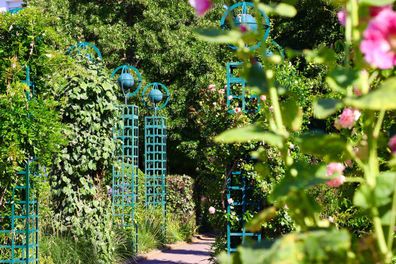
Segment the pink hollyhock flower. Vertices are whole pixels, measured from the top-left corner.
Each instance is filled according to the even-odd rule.
[[[384,9],[375,17],[370,21],[367,28],[364,33],[364,38],[360,45],[360,50],[365,56],[365,60],[371,65],[380,69],[391,69],[396,63],[396,13],[392,10],[388,9]]]
[[[337,13],[337,17],[338,19],[340,24],[344,26],[346,25],[346,11],[347,10],[343,9],[341,10]]]
[[[215,214],[216,210],[212,205],[210,208],[209,206],[209,210],[208,210],[210,214]]]
[[[345,179],[346,179],[344,175],[342,175],[345,169],[345,167],[343,164],[334,162],[329,164],[328,164],[326,169],[326,173],[328,177],[332,177],[336,175],[336,176],[338,176],[333,179],[326,182],[326,184],[330,187],[338,187],[342,185],[345,181]]]
[[[219,90],[218,91],[219,94],[224,94],[225,92],[225,90],[223,89],[221,89]]]
[[[267,99],[266,95],[261,95],[260,98],[261,101],[266,101]]]
[[[392,10],[392,5],[390,4],[391,5],[379,6],[371,6],[369,9],[370,16],[373,17],[377,16],[381,11],[386,10]]]
[[[352,128],[357,120],[360,118],[361,114],[359,110],[354,110],[350,108],[345,108],[347,109],[344,109],[338,120],[336,120],[335,124],[334,124],[337,129],[345,128],[352,129]]]
[[[242,111],[240,107],[237,107],[234,109],[235,113],[241,113],[241,111]]]
[[[214,92],[216,90],[216,86],[214,84],[210,84],[208,87],[209,91]]]
[[[232,198],[230,198],[227,200],[228,204],[232,205],[234,202]]]
[[[212,5],[212,1],[210,0],[189,0],[190,5],[194,8],[198,16],[203,16],[210,8],[211,10]]]
[[[227,100],[232,100],[233,98],[232,94],[231,96],[230,94],[227,98],[229,99]]]
[[[388,145],[391,150],[393,154],[396,154],[396,135],[392,137],[389,141]]]

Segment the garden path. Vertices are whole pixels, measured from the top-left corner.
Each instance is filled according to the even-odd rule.
[[[144,260],[137,262],[140,264],[204,264],[208,264],[211,262],[209,260],[211,256],[211,246],[214,242],[215,238],[207,236],[202,235],[194,237],[191,243],[181,243],[170,245],[170,248],[162,251],[158,251],[150,253],[146,255]]]

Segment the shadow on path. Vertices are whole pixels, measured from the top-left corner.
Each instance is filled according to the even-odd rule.
[[[140,264],[173,264],[177,263],[182,264],[210,264],[209,260],[211,252],[211,245],[214,243],[215,239],[211,237],[203,236],[194,239],[192,243],[177,244],[169,247],[171,248],[160,252],[156,252],[147,255],[145,260],[138,262]]]

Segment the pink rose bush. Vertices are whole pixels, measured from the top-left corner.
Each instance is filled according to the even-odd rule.
[[[344,177],[346,176],[342,175],[345,169],[345,167],[342,163],[338,163],[334,162],[329,164],[328,163],[326,170],[326,174],[328,177],[332,177],[336,175],[338,175],[337,177],[333,179],[326,182],[326,184],[330,187],[335,187],[335,188],[340,186],[344,183],[346,178]]]
[[[216,90],[216,86],[214,84],[210,84],[208,87],[208,89],[210,92],[214,92]]]
[[[210,0],[189,0],[190,5],[194,8],[198,16],[203,16],[206,12],[212,8],[212,1]]]
[[[396,12],[388,8],[385,8],[376,16],[370,21],[367,28],[364,33],[364,38],[360,45],[360,50],[364,55],[366,61],[374,67],[381,69],[389,69],[393,68],[396,63]]]
[[[212,206],[211,207],[210,206],[208,210],[209,212],[209,213],[213,215],[214,214],[216,213],[216,209]]]

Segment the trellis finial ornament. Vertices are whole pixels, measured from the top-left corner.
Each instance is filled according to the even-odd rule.
[[[150,109],[156,110],[160,110],[166,107],[169,101],[170,97],[170,93],[168,89],[164,84],[156,82],[148,84],[143,90],[142,95],[142,97],[144,102],[146,106]]]
[[[133,66],[127,65],[123,65],[118,67],[114,70],[112,74],[112,78],[114,78],[118,75],[117,81],[124,95],[126,100],[136,95],[140,89],[142,85],[142,76],[137,68]]]
[[[82,54],[86,56],[90,61],[101,60],[103,59],[102,55],[99,49],[93,43],[89,42],[80,42],[75,45],[73,45],[67,49],[67,54],[71,55],[74,53],[80,55]]]
[[[245,30],[257,32],[259,27],[258,23],[262,23],[264,27],[264,31],[263,35],[259,41],[255,44],[248,47],[252,50],[256,49],[261,46],[261,43],[267,39],[269,35],[270,31],[270,21],[268,17],[265,12],[261,10],[258,13],[262,16],[258,17],[255,17],[256,11],[253,3],[244,1],[235,4],[228,8],[223,15],[221,19],[220,24],[221,28],[226,30],[231,29],[233,25],[239,27],[245,26]],[[237,47],[233,45],[229,45],[233,49],[237,49]]]

